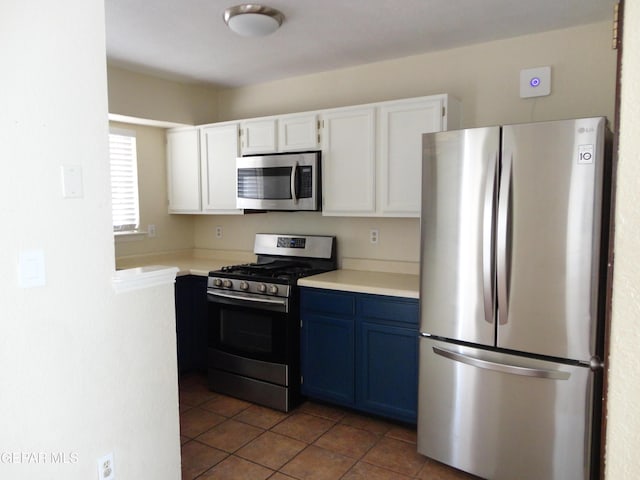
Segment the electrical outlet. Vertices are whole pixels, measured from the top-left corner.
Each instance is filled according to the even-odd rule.
[[[150,224],[147,228],[147,234],[149,238],[153,238],[156,237],[156,227],[154,224]]]
[[[369,239],[371,244],[377,244],[379,241],[379,231],[376,227],[376,229],[370,229],[369,235]]]
[[[98,480],[115,480],[115,467],[114,462],[113,453],[109,453],[103,457],[98,460]]]
[[[223,238],[223,230],[222,226],[216,226],[215,229],[215,236],[218,240],[219,239]]]

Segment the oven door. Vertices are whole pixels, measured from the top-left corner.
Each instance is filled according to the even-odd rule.
[[[284,364],[289,360],[288,342],[292,334],[290,324],[291,320],[288,311],[289,306],[287,298],[261,296],[232,292],[221,292],[209,289],[207,297],[209,314],[208,323],[209,348],[239,357],[271,363]]]

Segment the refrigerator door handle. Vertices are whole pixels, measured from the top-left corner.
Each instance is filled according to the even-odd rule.
[[[484,316],[486,322],[492,324],[494,321],[494,301],[495,295],[494,290],[495,286],[493,237],[495,216],[495,194],[497,171],[497,162],[498,152],[494,152],[494,154],[489,160],[489,166],[485,188],[485,194],[483,210],[482,260],[483,268],[483,284]]]
[[[497,236],[497,284],[498,306],[498,320],[500,325],[508,323],[509,299],[509,283],[510,271],[509,258],[510,214],[512,190],[512,178],[513,154],[504,156],[500,182],[500,191],[498,205]]]
[[[506,364],[485,360],[434,346],[432,351],[436,354],[449,359],[475,367],[510,374],[547,379],[562,380],[568,380],[571,374],[569,372],[534,368],[524,367]]]

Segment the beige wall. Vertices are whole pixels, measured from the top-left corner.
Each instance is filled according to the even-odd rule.
[[[145,230],[150,223],[156,227],[156,237],[152,238],[136,236],[132,237],[125,236],[117,237],[115,243],[116,257],[177,250],[193,248],[193,220],[187,215],[168,215],[166,152],[166,130],[162,128],[128,124],[117,122],[110,122],[111,126],[135,131],[137,147],[141,230]]]
[[[611,353],[609,361],[609,397],[608,432],[606,445],[606,477],[613,480],[637,478],[640,470],[640,409],[638,405],[640,394],[640,193],[639,185],[640,169],[638,154],[640,147],[640,33],[635,26],[640,25],[640,3],[636,1],[626,1],[625,6],[620,138],[617,193],[613,312],[611,331]]]
[[[205,216],[195,218],[195,247],[200,248],[212,248],[226,250],[252,251],[255,233],[288,233],[336,235],[338,239],[338,259],[346,257],[407,262],[418,262],[419,240],[419,219],[383,218],[346,218],[324,217],[318,212],[270,212],[240,216]],[[369,243],[369,231],[372,227],[380,230],[379,243],[375,245]],[[215,237],[215,226],[223,227],[223,238],[219,239]]]
[[[608,21],[575,28],[521,37],[306,76],[275,82],[219,92],[219,119],[224,120],[317,109],[439,93],[450,93],[462,101],[462,127],[598,115],[604,115],[613,119],[616,53],[611,48],[611,26]],[[338,234],[340,256],[417,262],[419,255],[419,220],[412,219],[363,218],[359,219],[323,217],[319,214],[285,214],[270,213],[243,217],[205,216],[195,218],[195,247],[251,250],[253,235],[261,231]],[[552,69],[552,95],[537,99],[519,99],[519,69],[549,65]],[[369,228],[380,229],[379,245],[368,244]],[[222,226],[225,233],[222,239],[215,239],[215,225]]]
[[[463,101],[462,127],[597,115],[613,116],[615,55],[611,48],[611,25],[609,21],[579,27],[498,41],[327,72],[242,88],[219,91],[219,121],[356,104],[441,93],[449,93]],[[544,65],[552,66],[552,95],[536,99],[519,99],[519,70]]]
[[[159,121],[175,122],[191,125],[208,123],[217,121],[216,103],[217,99],[217,93],[215,88],[208,86],[181,83],[162,79],[112,66],[108,66],[108,85],[109,113]]]
[[[104,0],[69,0],[62,2],[9,0],[3,2],[0,35],[0,55],[3,67],[0,86],[4,94],[0,111],[0,154],[3,170],[0,180],[0,218],[3,228],[0,262],[4,269],[0,279],[0,413],[0,479],[40,480],[49,479],[87,480],[97,478],[97,459],[113,451],[117,480],[134,480],[146,478],[173,480],[180,478],[180,458],[173,285],[167,285],[116,295],[111,284],[114,266],[107,146],[107,87],[105,63]],[[20,288],[18,270],[20,254],[32,250],[43,252],[46,284],[32,288]],[[83,197],[65,200],[62,195],[60,168],[67,164],[82,169]]]

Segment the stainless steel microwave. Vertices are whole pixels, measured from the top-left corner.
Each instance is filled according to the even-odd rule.
[[[272,154],[240,157],[236,159],[237,197],[237,208],[257,210],[310,211],[321,210],[321,192],[320,151],[313,152]]]

